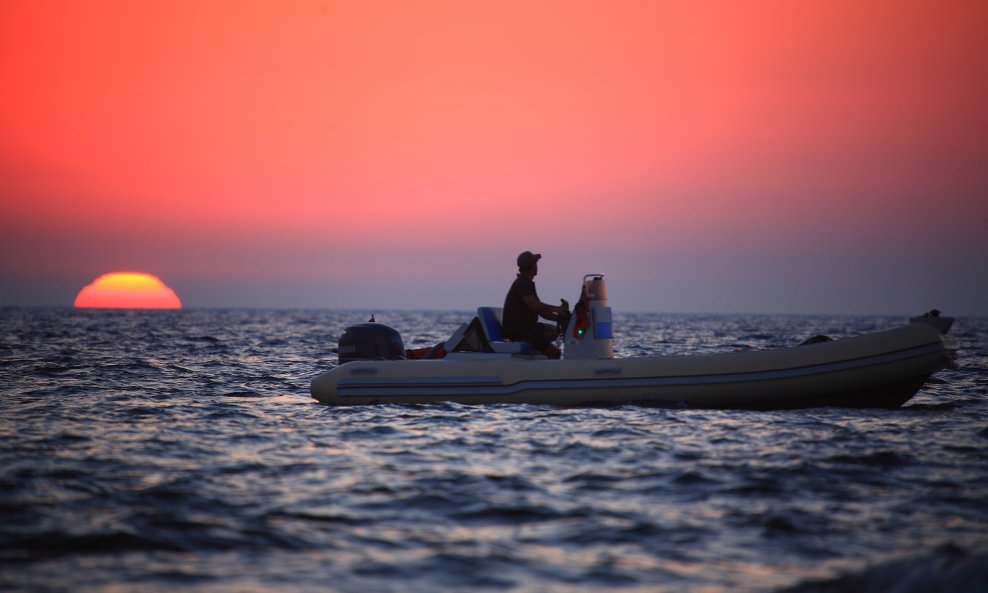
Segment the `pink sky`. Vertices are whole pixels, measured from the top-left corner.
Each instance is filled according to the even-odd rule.
[[[538,282],[543,299],[575,298],[583,272],[607,273],[612,304],[618,310],[917,313],[934,306],[955,314],[988,314],[988,5],[982,1],[922,2],[461,2],[5,1],[0,11],[0,304],[70,304],[80,288],[105,272],[136,269],[156,275],[177,291],[185,306],[266,306],[462,308],[501,303],[518,252],[529,249],[545,254]]]

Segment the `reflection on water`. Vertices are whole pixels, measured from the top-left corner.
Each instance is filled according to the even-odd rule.
[[[931,585],[927,590],[975,591],[986,577],[988,473],[988,320],[959,320],[955,332],[963,350],[959,369],[940,373],[906,408],[891,411],[827,409],[784,412],[749,412],[635,408],[562,409],[519,405],[472,407],[446,404],[335,409],[312,402],[307,381],[335,363],[335,343],[346,324],[365,321],[367,313],[292,311],[130,311],[0,310],[0,583],[4,591],[141,591],[186,588],[209,591],[424,591],[447,590],[554,591],[764,591],[793,586],[813,592],[810,580],[848,574],[860,583],[888,582],[910,592],[910,582]],[[694,353],[791,345],[820,332],[837,337],[888,327],[902,320],[888,318],[649,315],[617,315],[618,356]],[[461,322],[467,313],[402,313],[377,313],[401,331],[409,348],[439,342]]]

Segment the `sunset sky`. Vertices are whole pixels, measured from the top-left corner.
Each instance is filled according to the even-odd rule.
[[[606,273],[611,306],[620,311],[910,314],[936,307],[956,315],[988,315],[988,1],[561,1],[563,2],[146,0],[3,0],[0,4],[0,305],[70,305],[80,289],[104,273],[120,270],[148,271],[174,289],[185,307],[469,308],[503,302],[519,251],[543,253],[538,284],[543,301],[575,300],[583,273]]]

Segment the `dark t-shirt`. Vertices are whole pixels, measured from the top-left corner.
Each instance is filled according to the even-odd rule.
[[[502,331],[505,337],[514,340],[531,340],[534,335],[538,335],[538,313],[529,307],[523,300],[527,295],[532,295],[538,298],[534,281],[519,274],[511,286],[505,299],[502,314]]]

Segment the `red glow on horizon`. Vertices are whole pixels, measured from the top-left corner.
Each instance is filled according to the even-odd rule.
[[[175,292],[158,278],[150,274],[135,272],[115,272],[102,275],[79,291],[74,303],[75,308],[115,308],[138,309],[181,309],[181,302]]]
[[[822,281],[811,263],[855,254],[830,290],[901,293],[891,275],[910,272],[927,256],[958,269],[975,258],[978,266],[960,277],[981,283],[988,240],[988,71],[988,4],[984,0],[780,2],[454,2],[266,1],[208,2],[1,0],[0,5],[0,80],[8,91],[0,96],[0,304],[60,304],[91,273],[135,267],[173,275],[195,306],[361,305],[369,292],[386,291],[402,306],[473,305],[494,271],[526,248],[544,249],[572,275],[627,266],[645,308],[670,306],[645,281],[666,276],[672,263],[684,270],[677,291],[720,295],[726,307],[752,307],[737,298],[739,288],[787,302],[791,288]],[[961,290],[938,274],[942,291],[977,298],[984,284]],[[739,275],[693,276],[716,265]],[[794,298],[779,309],[800,309],[806,300]],[[783,261],[792,262],[793,274],[775,273]],[[945,298],[915,308],[947,307]]]

